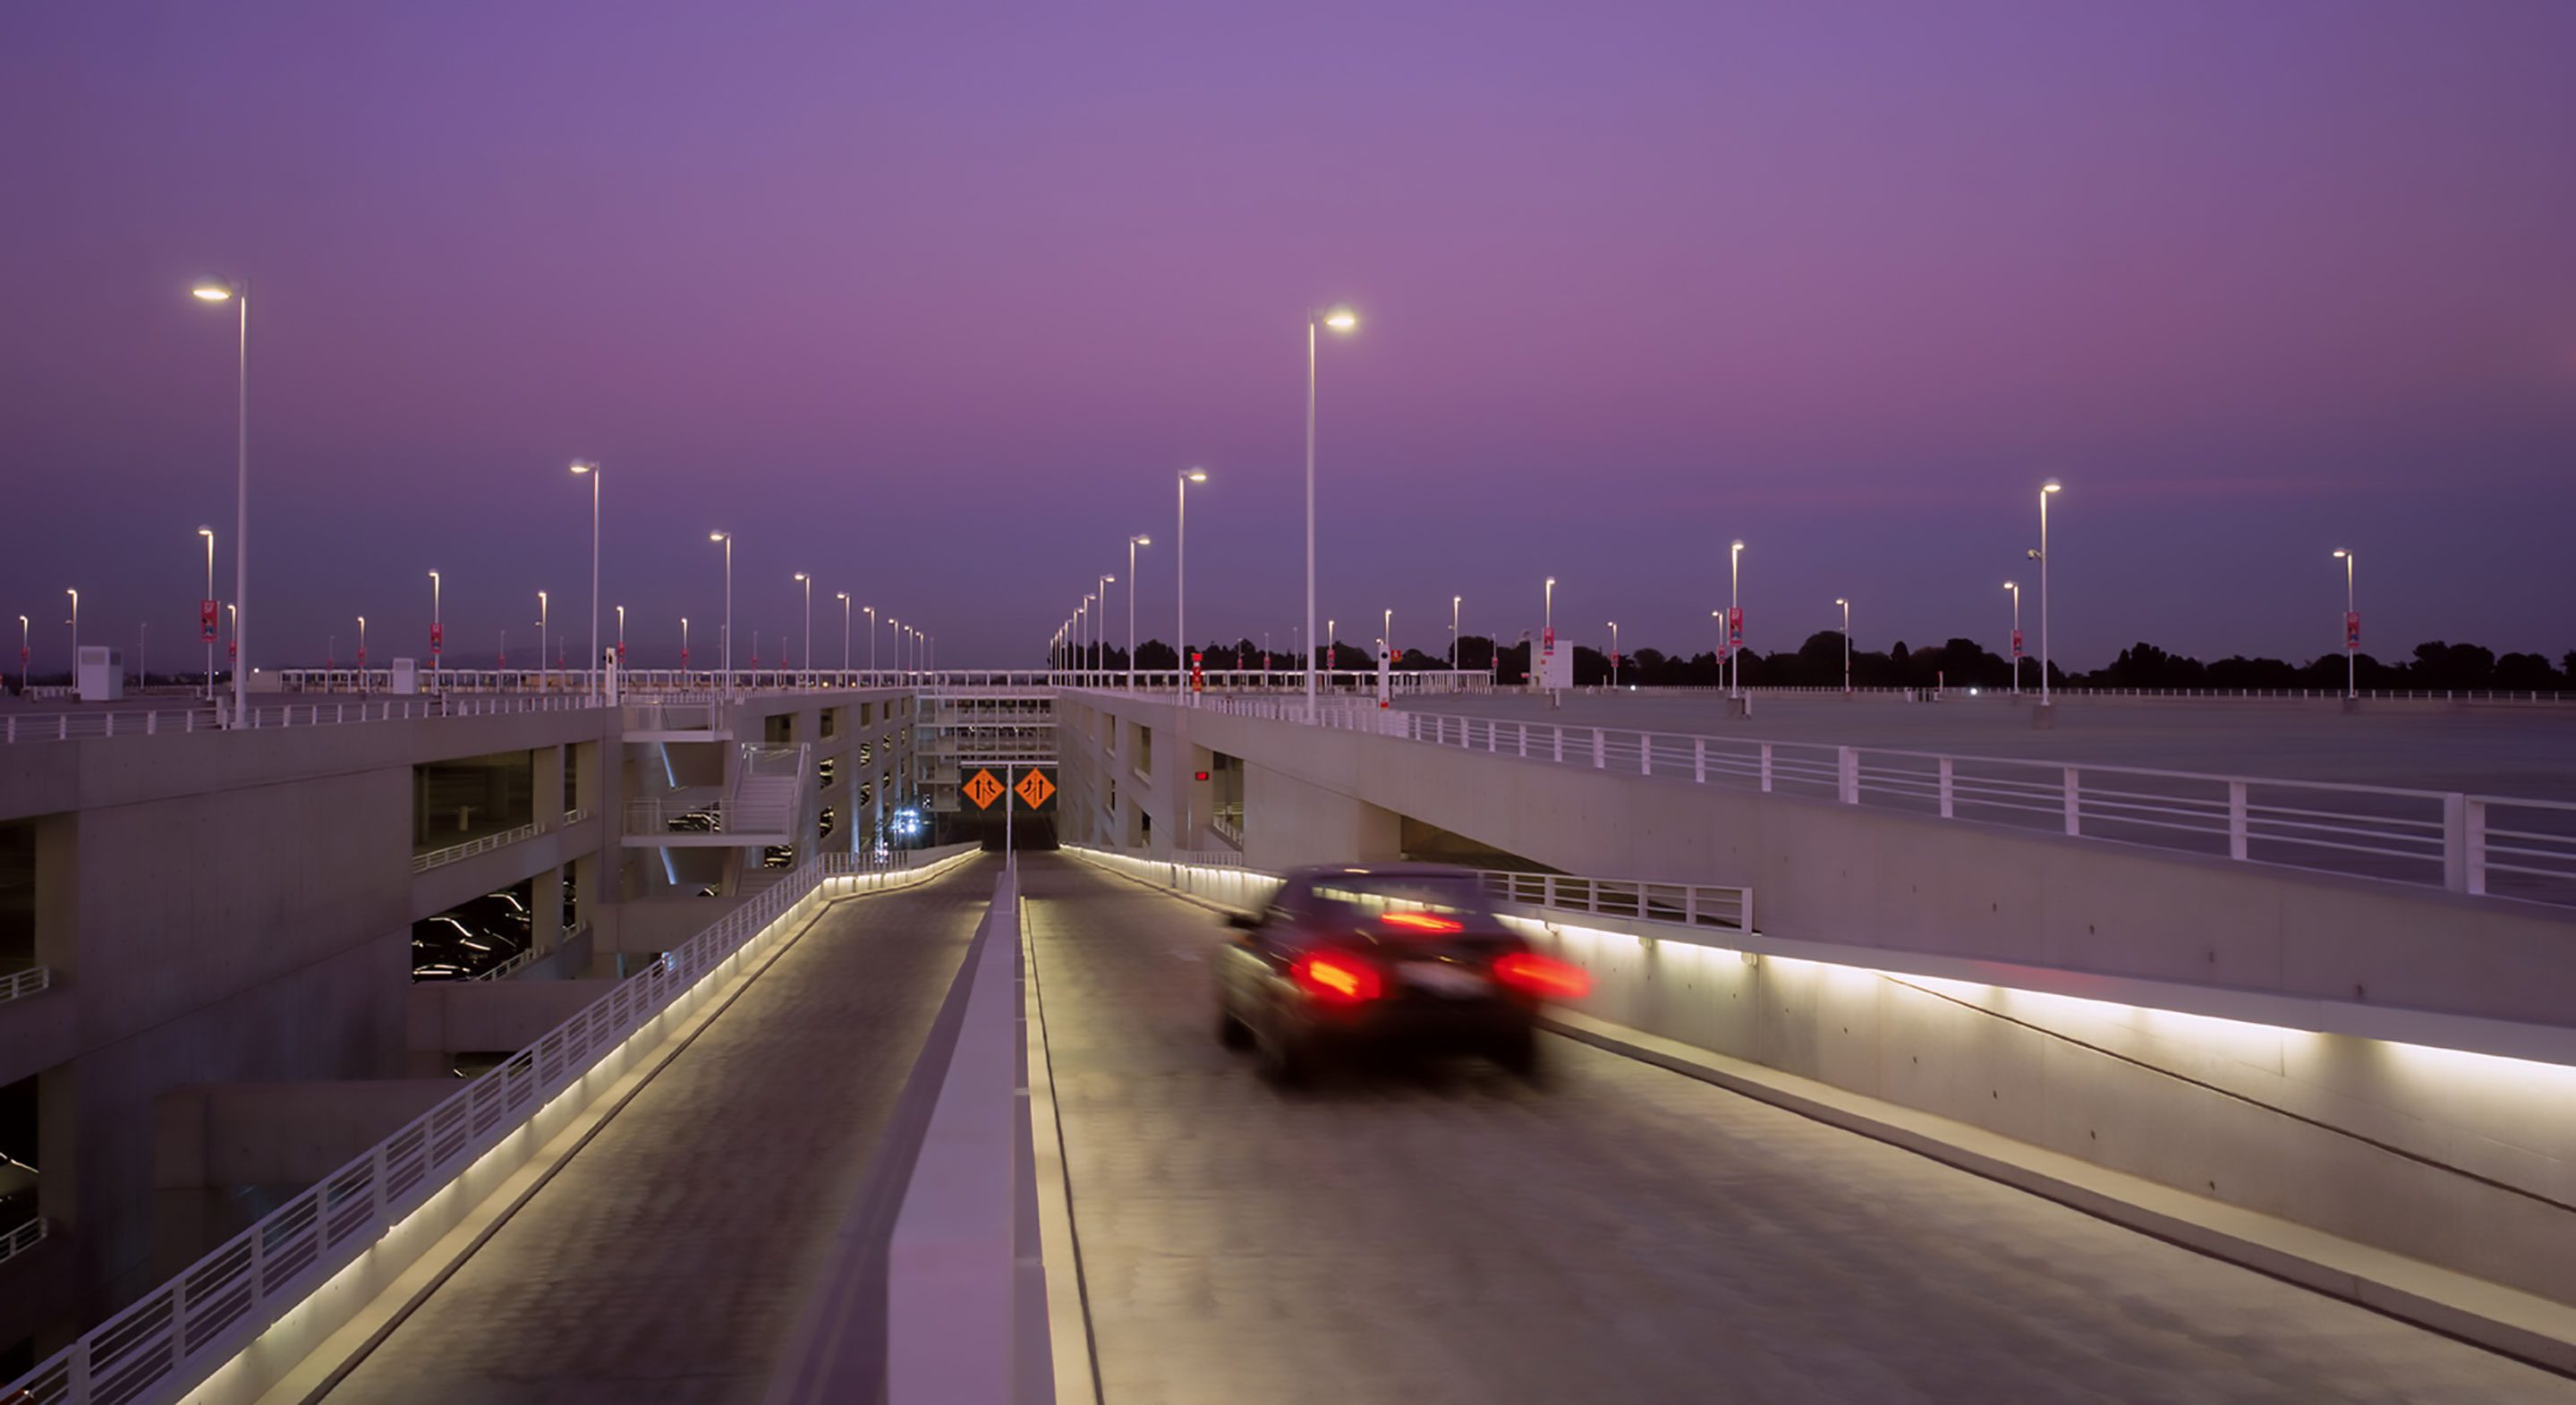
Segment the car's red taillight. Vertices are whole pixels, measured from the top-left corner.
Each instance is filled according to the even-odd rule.
[[[1300,958],[1291,967],[1292,980],[1302,989],[1321,1001],[1338,1004],[1356,1004],[1378,999],[1383,993],[1383,979],[1374,966],[1360,959],[1333,953],[1313,953]]]
[[[1381,914],[1378,919],[1382,925],[1409,933],[1424,934],[1454,934],[1463,930],[1463,924],[1454,919],[1427,912],[1413,911],[1389,911]]]
[[[1547,999],[1579,999],[1589,994],[1591,982],[1588,972],[1580,967],[1531,952],[1524,951],[1506,954],[1495,961],[1494,977],[1505,986]]]

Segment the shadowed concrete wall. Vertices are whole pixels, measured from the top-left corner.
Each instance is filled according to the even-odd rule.
[[[458,1090],[453,1077],[409,1080],[190,1085],[163,1095],[156,1105],[155,1183],[164,1190],[235,1185],[306,1185],[325,1177]]]
[[[407,1048],[415,1054],[444,1055],[468,1051],[515,1051],[528,1045],[613,989],[618,981],[607,978],[570,980],[510,980],[413,984],[407,988]]]

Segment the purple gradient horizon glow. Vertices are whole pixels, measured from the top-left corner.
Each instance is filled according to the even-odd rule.
[[[200,274],[253,278],[253,663],[313,663],[366,613],[374,658],[426,654],[430,568],[443,570],[450,662],[488,660],[503,628],[533,646],[536,591],[552,592],[557,638],[587,638],[588,500],[570,459],[605,463],[602,633],[622,602],[637,663],[672,661],[682,614],[711,661],[723,581],[710,527],[736,531],[736,645],[802,630],[799,569],[816,573],[816,662],[840,661],[836,592],[938,633],[943,664],[1035,666],[1058,622],[1142,531],[1139,637],[1170,637],[1172,473],[1205,464],[1190,504],[1192,634],[1290,644],[1302,616],[1303,314],[1346,299],[1365,323],[1321,348],[1322,614],[1372,624],[1391,605],[1404,647],[1444,650],[1453,593],[1470,634],[1533,629],[1552,574],[1560,633],[1586,644],[1708,649],[1731,538],[1744,537],[1748,645],[1791,649],[1850,597],[1862,648],[1971,634],[2000,652],[2043,477],[2067,482],[2051,516],[2056,658],[2086,669],[2139,637],[2197,656],[2330,654],[2341,646],[2341,546],[2356,549],[2366,649],[2388,658],[2434,636],[2552,655],[2576,647],[2568,472],[2576,445],[2576,6],[2275,4],[1006,6],[788,10],[688,5],[204,6],[110,2],[20,13],[0,57],[10,334],[0,340],[0,620],[34,617],[39,672],[65,666],[64,587],[81,589],[84,641],[124,644],[149,620],[156,667],[190,663],[208,523],[231,575],[232,320],[187,296]]]

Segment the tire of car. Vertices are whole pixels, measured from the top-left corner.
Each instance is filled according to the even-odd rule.
[[[1307,1080],[1311,1062],[1283,1012],[1273,1009],[1253,1030],[1257,1072],[1264,1080],[1275,1087],[1284,1089],[1298,1087]]]
[[[1506,1072],[1525,1081],[1536,1082],[1540,1078],[1541,1070],[1537,1032],[1533,1027],[1524,1026],[1497,1037],[1487,1052],[1492,1061]]]
[[[1252,1047],[1255,1041],[1253,1033],[1221,999],[1218,1004],[1216,1018],[1216,1033],[1220,1045],[1229,1050],[1239,1051]]]

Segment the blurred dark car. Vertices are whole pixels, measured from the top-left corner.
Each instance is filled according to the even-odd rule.
[[[1227,1047],[1255,1049],[1264,1077],[1283,1084],[1299,1081],[1324,1062],[1417,1052],[1479,1054],[1525,1079],[1539,1073],[1536,1016],[1544,1002],[1588,994],[1588,973],[1532,951],[1525,939],[1503,926],[1471,871],[1423,863],[1295,869],[1262,913],[1229,916],[1235,935],[1214,961],[1218,1034]]]

